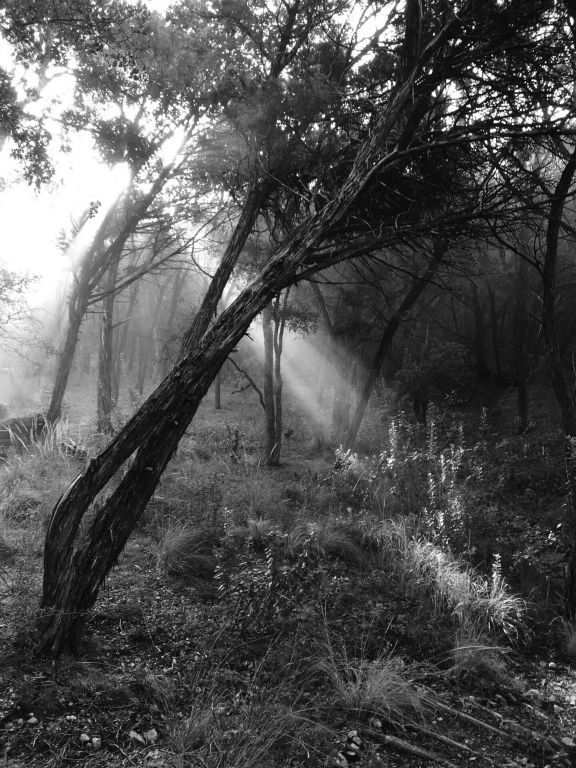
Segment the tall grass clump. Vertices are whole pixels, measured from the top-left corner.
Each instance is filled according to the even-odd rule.
[[[181,523],[176,521],[167,526],[159,544],[157,558],[159,568],[170,576],[188,579],[210,581],[214,575],[216,564],[214,549],[218,542],[218,538],[214,531],[205,529],[199,529],[191,524]]]
[[[330,700],[333,707],[361,717],[378,716],[392,724],[400,724],[410,720],[419,719],[422,714],[422,704],[421,695],[416,687],[415,668],[405,663],[401,658],[390,653],[384,653],[373,659],[367,659],[361,652],[358,658],[349,655],[343,642],[338,646],[326,631],[319,658],[313,666],[329,684],[331,689]]]
[[[168,750],[172,753],[171,764],[178,768],[187,768],[192,765],[200,765],[206,768],[225,768],[230,765],[239,768],[252,768],[258,766],[264,768],[275,768],[293,763],[292,749],[288,748],[301,721],[300,715],[288,705],[281,702],[278,693],[265,690],[256,679],[250,680],[247,689],[233,695],[220,683],[219,664],[217,660],[213,664],[207,663],[199,670],[193,671],[187,683],[195,693],[185,714],[176,713],[169,706],[165,713]]]

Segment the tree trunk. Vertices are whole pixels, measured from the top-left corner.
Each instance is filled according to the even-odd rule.
[[[488,284],[487,288],[490,311],[490,323],[492,346],[496,377],[496,382],[500,387],[503,383],[504,379],[500,352],[499,333],[499,327],[497,306],[496,297],[496,293],[492,285]]]
[[[221,410],[222,406],[221,405],[221,370],[219,370],[216,376],[214,384],[214,406],[216,410]]]
[[[529,372],[527,342],[527,325],[529,290],[528,281],[528,262],[522,258],[518,258],[517,273],[515,283],[516,288],[514,322],[515,375],[515,381],[517,389],[518,421],[518,430],[521,434],[527,430],[529,423],[528,396],[528,386]]]
[[[178,303],[186,280],[187,271],[183,268],[179,268],[174,275],[173,284],[168,314],[164,330],[165,346],[164,353],[160,361],[160,370],[162,379],[167,375],[172,363],[169,352],[169,346],[171,342]]]
[[[288,299],[290,292],[290,287],[285,291],[281,307],[280,304],[280,296],[278,296],[275,302],[275,310],[273,339],[274,361],[274,403],[275,429],[276,443],[269,462],[270,466],[280,466],[280,461],[283,431],[283,382],[281,365]]]
[[[447,251],[447,242],[443,240],[434,244],[433,255],[431,261],[423,274],[414,283],[408,292],[397,310],[390,319],[385,329],[365,383],[362,389],[358,403],[350,422],[345,446],[348,450],[354,447],[363,418],[375,384],[394,337],[407,312],[412,308],[427,286],[439,267]]]
[[[568,530],[570,538],[570,557],[567,569],[566,590],[566,612],[572,619],[576,619],[576,427],[576,402],[573,388],[567,378],[559,340],[556,309],[557,260],[559,235],[564,207],[576,170],[576,147],[565,166],[552,197],[546,236],[546,250],[543,270],[542,325],[546,342],[551,376],[554,391],[561,410],[564,439],[565,465],[569,500],[568,509]]]
[[[477,374],[480,379],[488,379],[490,372],[487,363],[486,354],[485,329],[482,300],[477,286],[473,283],[472,288],[472,296],[474,315],[474,341],[475,349]]]
[[[69,303],[69,320],[64,343],[59,356],[55,380],[47,413],[46,420],[49,425],[54,426],[61,418],[63,401],[72,367],[81,326],[88,304],[88,295],[81,285],[77,285],[74,290]]]
[[[112,394],[113,404],[114,408],[118,403],[120,391],[122,372],[122,365],[125,360],[125,354],[127,347],[128,339],[139,286],[139,282],[133,282],[130,287],[128,305],[125,318],[121,324],[121,331],[117,336],[116,351],[114,357],[113,389]]]
[[[274,390],[274,358],[272,304],[270,304],[262,311],[262,323],[264,346],[264,365],[263,390],[265,413],[265,454],[266,460],[269,465],[273,464],[277,441],[276,436]]]
[[[182,353],[191,351],[199,341],[217,313],[218,305],[242,250],[260,212],[261,207],[273,186],[269,179],[250,189],[231,237],[218,267],[210,283],[199,310],[191,326],[185,334],[182,346]]]
[[[152,354],[152,336],[139,336],[139,352],[137,377],[135,389],[140,396],[143,395],[149,364]]]
[[[112,416],[113,404],[113,332],[114,290],[118,268],[118,260],[109,267],[105,287],[107,293],[103,299],[103,310],[101,328],[97,389],[97,432],[109,434],[113,432]]]
[[[347,178],[333,198],[297,228],[255,279],[206,331],[213,315],[212,299],[206,298],[208,306],[197,318],[186,336],[178,363],[102,452],[89,463],[56,504],[48,528],[44,553],[44,576],[41,606],[44,612],[41,637],[36,647],[36,652],[57,655],[66,647],[77,649],[82,625],[87,611],[94,603],[101,585],[116,560],[154,491],[165,468],[218,371],[248,329],[251,322],[282,290],[300,279],[303,269],[312,274],[328,264],[314,259],[315,251],[327,238],[374,176],[407,161],[402,153],[418,126],[414,96],[420,67],[416,68],[397,92],[359,150]],[[82,540],[76,543],[79,525],[97,495],[134,452],[133,461],[118,486],[97,511]],[[421,67],[460,27],[461,19],[455,16],[427,46],[420,60]],[[386,154],[388,139],[398,125],[403,126],[400,137]],[[328,263],[345,258],[337,251]],[[433,78],[427,77],[426,89],[433,87]]]
[[[332,424],[330,438],[332,442],[339,444],[344,441],[348,431],[350,410],[349,395],[349,388],[346,380],[348,367],[347,363],[339,347],[335,329],[322,292],[318,284],[311,282],[311,286],[319,308],[328,342],[324,348],[327,361],[332,371],[331,379],[334,386],[334,391],[332,407]],[[323,400],[326,383],[322,382],[321,387],[322,399],[319,398],[319,403]],[[333,314],[338,315],[338,306]]]

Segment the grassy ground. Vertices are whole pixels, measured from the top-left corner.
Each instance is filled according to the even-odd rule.
[[[450,415],[435,413],[426,433],[383,406],[371,414],[362,438],[365,455],[335,454],[322,448],[321,429],[293,404],[287,403],[286,427],[293,430],[280,468],[268,469],[261,460],[261,416],[256,400],[226,393],[221,412],[206,401],[89,618],[83,656],[54,662],[33,658],[34,614],[41,583],[43,533],[54,500],[81,469],[82,463],[60,451],[58,439],[11,457],[0,472],[0,554],[0,720],[5,766],[148,766],[152,768],[275,766],[425,766],[430,764],[492,766],[569,766],[576,752],[576,630],[558,612],[563,543],[559,523],[564,496],[556,437],[539,430],[521,438],[503,433],[479,414],[469,435]],[[74,435],[92,453],[102,443],[84,424]]]

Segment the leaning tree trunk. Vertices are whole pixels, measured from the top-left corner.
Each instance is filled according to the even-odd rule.
[[[420,69],[462,24],[456,15],[427,46],[417,66],[399,89],[359,150],[347,178],[333,198],[299,227],[252,282],[205,333],[201,323],[210,322],[214,311],[202,312],[202,322],[194,323],[186,336],[178,363],[98,457],[93,458],[56,504],[48,528],[44,553],[41,635],[36,647],[37,653],[60,654],[65,647],[77,650],[80,632],[86,613],[94,603],[101,585],[115,562],[154,491],[165,467],[192,419],[217,372],[248,329],[251,322],[284,288],[300,279],[302,269],[311,274],[343,256],[337,252],[327,261],[313,259],[317,250],[377,172],[383,173],[406,162],[402,150],[408,145],[419,123],[410,117],[420,108],[415,101],[416,78]],[[133,453],[133,461],[117,488],[98,509],[81,540],[77,542],[80,523],[96,497]],[[400,123],[403,127],[399,141],[385,154],[386,141]]]
[[[109,434],[113,432],[112,416],[113,404],[113,331],[114,291],[118,268],[118,260],[109,267],[105,286],[106,294],[103,299],[103,308],[100,343],[97,388],[97,432]]]
[[[365,412],[377,379],[394,337],[407,312],[412,308],[430,282],[447,252],[447,242],[443,240],[434,244],[433,256],[426,270],[414,283],[404,298],[402,302],[387,324],[383,334],[367,378],[362,389],[356,408],[350,420],[345,447],[349,449],[354,447]]]
[[[567,377],[559,339],[556,308],[557,270],[558,241],[564,208],[576,170],[576,146],[563,170],[552,197],[547,229],[545,258],[543,270],[542,325],[546,342],[551,376],[554,391],[561,410],[564,439],[564,453],[569,501],[568,508],[568,527],[570,538],[570,557],[567,569],[566,588],[566,612],[572,619],[576,617],[576,400],[573,386]]]

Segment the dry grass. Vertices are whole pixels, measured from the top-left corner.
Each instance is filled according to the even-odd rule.
[[[314,666],[328,682],[331,688],[331,701],[333,706],[350,714],[363,717],[378,716],[392,723],[398,724],[422,717],[422,706],[421,695],[415,685],[415,668],[405,663],[400,657],[387,653],[370,660],[363,657],[351,658],[343,644],[337,646],[326,631],[320,659],[316,661]]]
[[[208,581],[212,579],[216,564],[214,553],[214,548],[218,541],[216,535],[211,531],[204,529],[199,530],[189,524],[175,523],[167,527],[159,545],[157,558],[159,568],[171,576]]]
[[[292,733],[301,718],[288,705],[281,703],[279,695],[275,696],[269,692],[264,696],[256,679],[252,680],[243,696],[231,697],[230,692],[219,686],[218,663],[211,667],[209,663],[193,671],[187,683],[196,693],[183,717],[168,707],[165,714],[168,748],[172,755],[170,764],[178,768],[199,765],[209,768],[225,768],[232,765],[236,768],[275,767],[292,764],[291,750],[286,748],[292,739]]]
[[[483,684],[489,683],[502,684],[506,682],[508,677],[503,659],[504,649],[493,644],[486,637],[474,637],[461,633],[456,637],[452,654],[452,666],[449,673],[457,677],[468,677]]]

